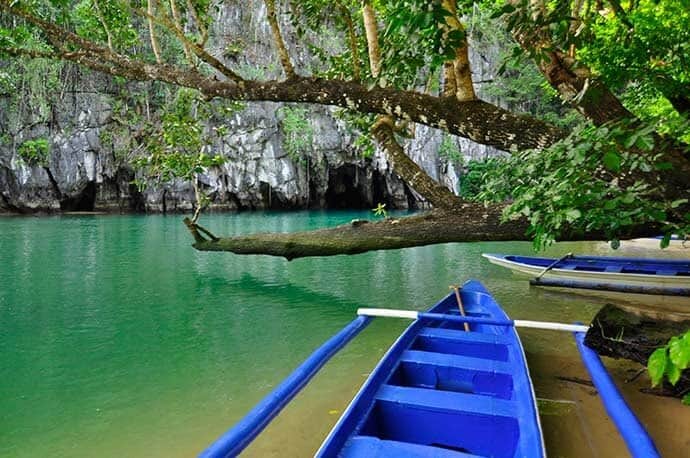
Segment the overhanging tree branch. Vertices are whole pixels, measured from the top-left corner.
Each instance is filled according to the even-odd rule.
[[[201,251],[224,251],[239,254],[260,254],[284,257],[289,260],[305,257],[318,256],[349,255],[363,253],[368,251],[396,249],[451,242],[506,241],[531,240],[526,231],[529,223],[524,219],[501,223],[502,205],[485,205],[468,201],[453,211],[435,211],[399,219],[390,218],[376,222],[357,220],[332,228],[293,233],[264,233],[216,239],[195,238],[194,248]],[[601,240],[604,236],[600,233],[568,234],[568,240]],[[654,234],[658,227],[639,227],[626,235],[627,237],[646,236]]]
[[[402,148],[395,138],[393,120],[387,116],[381,116],[370,130],[372,134],[385,151],[394,171],[410,186],[430,202],[435,208],[444,209],[451,209],[460,205],[462,201],[449,190],[433,179],[418,165],[407,156]]]

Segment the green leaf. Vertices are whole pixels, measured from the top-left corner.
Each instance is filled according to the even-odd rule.
[[[671,234],[665,234],[662,239],[660,243],[660,248],[662,249],[667,248],[670,244]]]
[[[688,393],[682,398],[682,402],[685,406],[686,405],[690,406],[690,393]]]
[[[617,153],[611,152],[606,152],[603,157],[603,162],[606,168],[617,173],[620,169],[621,163],[621,157]]]
[[[668,346],[669,348],[669,354],[670,358],[674,365],[678,366],[680,370],[686,369],[690,364],[690,346],[684,339],[678,338],[672,338]]]
[[[653,352],[649,359],[647,363],[647,369],[652,382],[653,387],[657,386],[661,381],[666,370],[667,362],[668,361],[666,347],[657,349]]]
[[[581,217],[581,212],[577,209],[570,209],[566,211],[566,219],[568,222],[572,222],[576,220]]]
[[[682,371],[679,367],[674,364],[669,358],[666,365],[666,375],[669,381],[672,385],[676,384],[680,378]]]
[[[688,201],[688,199],[680,199],[674,201],[670,204],[671,206],[671,208],[676,208],[683,204],[687,203]]]
[[[651,151],[654,147],[655,143],[653,137],[652,137],[648,135],[643,135],[639,137],[638,137],[635,143],[635,145],[639,148],[647,151]]]

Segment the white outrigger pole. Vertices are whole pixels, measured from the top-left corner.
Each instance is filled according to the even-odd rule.
[[[587,332],[590,326],[552,322],[521,320],[494,319],[477,317],[422,312],[407,310],[372,308],[359,308],[356,313],[361,316],[379,317],[400,318],[410,319],[414,320],[422,318],[434,320],[441,320],[452,321],[461,323],[509,326],[571,332]]]

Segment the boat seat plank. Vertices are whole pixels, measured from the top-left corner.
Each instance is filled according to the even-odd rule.
[[[519,411],[517,404],[513,401],[483,395],[444,391],[412,387],[405,387],[383,384],[376,394],[376,401],[381,402],[388,402],[398,405],[405,405],[413,407],[450,413],[467,413],[485,416],[515,418]]]
[[[419,334],[421,336],[435,338],[451,339],[461,341],[481,343],[487,343],[507,345],[515,341],[509,334],[496,334],[481,332],[468,332],[460,330],[429,327],[424,327]]]
[[[428,352],[416,350],[406,350],[402,355],[400,360],[411,363],[430,364],[449,367],[487,372],[510,374],[515,369],[515,365],[506,362],[492,359],[470,357],[444,353]]]
[[[402,458],[432,457],[443,458],[468,458],[477,457],[481,456],[448,449],[392,440],[385,440],[370,436],[355,436],[347,443],[342,451],[339,455],[341,457],[354,457],[387,458],[391,457]]]

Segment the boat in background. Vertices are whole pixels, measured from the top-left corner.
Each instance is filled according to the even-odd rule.
[[[569,254],[559,259],[551,258],[498,254],[481,254],[490,262],[533,277],[530,284],[541,286],[551,286],[661,295],[690,296],[690,260],[674,260],[593,256],[576,256]]]

